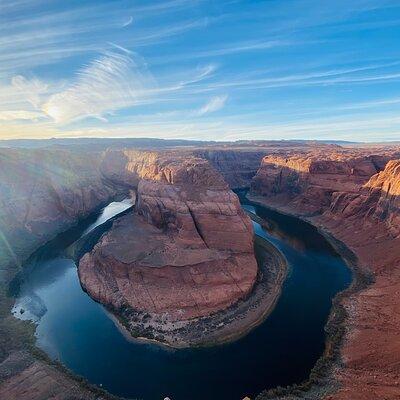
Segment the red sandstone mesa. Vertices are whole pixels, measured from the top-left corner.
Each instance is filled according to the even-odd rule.
[[[257,266],[253,252],[253,232],[251,222],[241,209],[237,196],[232,192],[219,174],[204,159],[167,154],[124,152],[126,163],[121,170],[116,154],[110,153],[105,159],[102,172],[125,184],[137,188],[135,212],[117,220],[110,232],[106,234],[90,253],[83,257],[78,268],[82,285],[92,297],[115,310],[126,307],[171,321],[184,320],[205,316],[226,308],[245,296],[251,291],[257,275]]]
[[[358,151],[353,158],[343,158],[335,154],[290,156],[286,158],[266,157],[252,185],[253,194],[261,195],[266,203],[295,214],[308,216],[309,220],[329,232],[342,241],[357,255],[359,268],[372,273],[374,282],[364,290],[354,293],[343,302],[347,312],[345,341],[341,353],[344,364],[336,369],[335,375],[341,384],[339,391],[325,398],[332,400],[355,400],[400,399],[400,393],[400,197],[400,160],[389,161],[384,169],[385,161],[399,154],[382,154],[378,157]]]

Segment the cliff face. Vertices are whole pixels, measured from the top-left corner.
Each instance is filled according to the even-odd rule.
[[[44,243],[58,233],[67,229],[77,222],[81,218],[87,216],[115,195],[115,191],[105,184],[99,172],[99,156],[95,154],[75,154],[69,151],[55,150],[46,150],[0,149],[0,230],[1,234],[0,243],[0,252],[3,264],[10,260],[17,264],[38,246]]]
[[[368,288],[346,300],[345,306],[349,316],[345,345],[342,352],[346,368],[338,372],[340,380],[344,383],[344,387],[335,398],[346,399],[350,393],[358,393],[360,398],[371,399],[381,398],[396,399],[400,397],[399,381],[400,371],[399,366],[400,344],[398,333],[400,329],[400,220],[400,160],[393,160],[388,162],[385,169],[372,177],[356,194],[336,193],[329,210],[319,218],[320,223],[342,240],[357,254],[361,266],[369,269],[373,273],[374,282]]]
[[[120,172],[112,171],[110,162],[111,152],[106,158],[102,170],[108,176],[118,176],[119,181],[137,188],[135,213],[121,218],[115,222],[111,231],[105,235],[92,252],[84,256],[79,265],[79,272],[82,285],[92,297],[116,310],[127,307],[140,313],[148,313],[155,318],[161,317],[169,321],[185,320],[208,315],[225,308],[247,295],[253,287],[257,273],[257,266],[253,252],[253,230],[249,219],[241,209],[237,196],[231,192],[221,176],[204,159],[170,154],[125,152],[127,163]]]
[[[367,183],[365,183],[358,193],[349,194],[345,192],[338,192],[334,194],[329,212],[326,213],[332,217],[339,216],[352,219],[354,218],[365,221],[369,219],[378,223],[383,223],[394,238],[400,234],[400,160],[391,160],[387,164],[385,169],[377,174],[372,176]]]
[[[384,156],[376,155],[363,156],[359,154],[344,154],[332,152],[313,152],[298,155],[280,156],[266,156],[262,161],[261,167],[252,181],[251,190],[253,194],[264,196],[278,203],[296,211],[303,215],[320,214],[330,206],[334,192],[356,193],[364,183],[384,166],[389,158]]]
[[[197,156],[203,158],[209,161],[212,166],[220,173],[231,189],[245,188],[250,187],[251,180],[256,174],[261,162],[262,158],[271,150],[267,149],[251,149],[239,150],[200,150],[193,152]]]
[[[324,155],[322,160],[301,157],[272,159],[267,157],[252,185],[253,192],[267,204],[298,215],[307,215],[309,220],[342,241],[358,256],[358,268],[371,274],[374,281],[361,291],[354,292],[342,302],[347,312],[345,341],[341,353],[344,364],[335,373],[341,384],[339,392],[326,397],[333,400],[357,399],[374,400],[378,398],[395,399],[400,397],[399,380],[400,372],[399,365],[400,343],[397,336],[400,329],[400,192],[400,161],[395,159],[386,163],[387,159],[398,154],[365,155],[361,150],[357,157],[338,164],[337,155]]]

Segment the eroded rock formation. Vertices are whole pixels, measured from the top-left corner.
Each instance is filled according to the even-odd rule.
[[[205,165],[200,176],[187,174],[180,158],[175,163],[156,152],[130,151],[112,151],[105,154],[74,152],[58,149],[26,150],[0,149],[0,256],[16,255],[19,262],[38,246],[84,217],[112,198],[120,190],[131,191],[138,203],[135,213],[121,218],[87,257],[85,262],[95,263],[99,273],[86,276],[86,286],[93,285],[93,296],[116,307],[130,303],[138,309],[169,315],[172,322],[214,312],[215,308],[208,306],[213,302],[222,309],[250,290],[256,268],[247,247],[251,241],[242,229],[247,223],[240,214],[236,198],[216,174]],[[400,310],[399,155],[391,148],[340,149],[336,146],[325,146],[323,150],[310,152],[310,145],[294,147],[291,143],[255,150],[250,159],[243,159],[242,149],[227,150],[224,154],[208,149],[185,150],[185,159],[194,154],[209,161],[233,187],[247,186],[260,151],[268,154],[252,184],[252,192],[267,204],[307,218],[342,241],[356,253],[361,270],[372,275],[372,282],[362,291],[353,293],[342,301],[347,311],[345,340],[341,352],[343,363],[335,368],[334,373],[340,384],[339,391],[325,397],[336,400],[358,399],[399,399]],[[1,324],[1,360],[8,357],[2,364],[0,392],[10,398],[28,398],[36,383],[28,378],[39,370],[43,389],[36,398],[46,398],[49,390],[60,398],[67,398],[71,386],[81,398],[92,398],[92,392],[83,392],[76,381],[44,363],[30,361],[14,371],[9,364],[15,364],[15,353],[8,354],[23,345]],[[227,250],[225,241],[217,239],[224,236],[227,225],[229,230],[239,231],[236,250]],[[181,306],[179,315],[171,312],[171,292]],[[133,295],[132,287],[128,283],[130,270],[141,272],[132,276],[139,299]],[[5,320],[9,299],[0,299],[6,311],[0,317]],[[1,273],[0,278],[3,292],[8,279]],[[132,236],[140,238],[139,242],[119,239]],[[210,225],[221,227],[221,233],[209,229]],[[211,182],[217,183],[209,190],[205,187]],[[221,295],[212,289],[222,286]],[[203,162],[194,157],[193,161],[201,166]],[[194,298],[187,297],[188,290],[194,294]],[[7,270],[10,277],[16,270]],[[233,282],[244,283],[236,287]]]
[[[124,152],[126,164],[122,169],[111,160],[118,159],[113,151],[104,158],[103,174],[137,189],[135,213],[124,216],[115,222],[111,231],[104,236],[91,252],[83,257],[79,266],[79,274],[83,286],[93,298],[115,310],[130,309],[166,321],[179,321],[206,316],[228,307],[248,294],[254,285],[257,273],[257,266],[253,252],[253,232],[250,220],[241,209],[237,196],[231,192],[221,176],[204,159],[151,152]]]
[[[264,196],[280,205],[286,206],[302,215],[320,214],[331,206],[333,192],[357,193],[363,184],[367,182],[371,176],[383,169],[386,163],[390,159],[390,155],[365,155],[359,152],[323,152],[315,151],[306,153],[278,156],[267,156],[263,158],[259,171],[252,181],[251,190],[253,194]]]
[[[339,370],[338,376],[344,387],[334,398],[343,400],[357,394],[358,398],[369,399],[383,398],[388,399],[400,398],[400,342],[399,338],[400,324],[400,182],[400,160],[393,160],[388,162],[385,169],[372,177],[360,190],[357,194],[338,193],[334,195],[330,209],[318,221],[347,244],[358,255],[360,267],[368,269],[372,273],[373,283],[364,290],[346,299],[345,306],[349,316],[346,326],[347,332],[342,354],[345,362],[345,368]]]
[[[340,383],[340,389],[325,398],[334,400],[360,399],[367,400],[400,398],[400,342],[397,335],[400,330],[400,201],[400,163],[399,159],[387,160],[397,157],[399,153],[384,151],[377,155],[368,154],[365,150],[353,152],[357,157],[340,159],[337,154],[307,155],[302,154],[293,157],[281,158],[266,157],[252,185],[253,195],[266,204],[294,214],[306,216],[310,221],[342,241],[356,254],[361,275],[365,277],[370,276],[366,281],[358,281],[356,285],[365,289],[352,291],[342,302],[347,312],[345,338],[341,354],[343,365],[336,367],[334,374]]]
[[[115,189],[107,185],[99,172],[100,158],[98,154],[77,154],[68,151],[40,149],[36,150],[16,149],[0,149],[0,259],[4,267],[9,262],[18,264],[37,247],[78,222],[78,220],[87,216],[100,207],[110,201],[116,194]]]
[[[198,150],[194,152],[195,155],[208,160],[215,169],[220,172],[224,179],[228,184],[230,188],[236,189],[241,188],[246,188],[250,186],[251,180],[256,174],[262,159],[271,149],[266,148],[264,149],[246,149],[240,150],[229,149],[223,150],[219,149],[211,150]]]

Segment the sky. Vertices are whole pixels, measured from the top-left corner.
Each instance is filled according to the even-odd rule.
[[[149,137],[206,140],[229,140],[313,139],[328,140],[377,141],[400,140],[400,0],[165,0],[117,1],[68,0],[0,0],[0,139],[66,137]]]

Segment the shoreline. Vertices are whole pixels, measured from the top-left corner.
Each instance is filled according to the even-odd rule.
[[[269,400],[288,399],[287,395],[293,400],[302,399],[306,398],[310,400],[319,400],[335,393],[339,388],[340,383],[334,375],[335,371],[342,367],[341,350],[345,338],[346,328],[345,324],[348,314],[343,304],[346,299],[369,286],[372,278],[368,270],[362,269],[359,264],[357,255],[343,242],[338,239],[328,230],[308,217],[288,210],[269,203],[263,196],[255,196],[247,193],[245,197],[255,204],[288,216],[300,219],[314,227],[329,243],[335,251],[344,261],[352,273],[352,278],[349,287],[336,294],[332,301],[332,305],[325,328],[326,335],[324,352],[311,370],[308,379],[301,383],[282,388],[282,387],[273,388],[262,392],[256,396],[255,400]]]
[[[343,337],[343,332],[340,331],[343,327],[346,312],[340,304],[342,298],[347,297],[347,293],[359,282],[353,274],[353,279],[349,288],[337,294],[333,300],[332,307],[326,327],[328,332],[325,351],[312,369],[308,380],[299,385],[293,385],[286,388],[275,388],[258,394],[256,399],[259,400],[284,398],[280,396],[294,395],[297,394],[296,399],[305,398],[302,396],[307,396],[307,399],[320,400],[322,396],[320,390],[325,394],[331,393],[335,388],[336,382],[332,382],[332,371],[339,363],[341,359],[335,358],[332,363],[332,357],[337,357],[337,350],[340,345],[340,341]],[[80,387],[82,384],[82,390],[89,390],[100,393],[105,398],[115,398],[113,395],[90,383],[85,379],[69,370],[61,363],[50,359],[34,345],[28,351],[36,357],[42,362],[66,375],[64,379],[73,379]],[[349,265],[355,262],[350,260],[343,249],[337,248],[341,246],[352,254],[351,250],[346,245],[335,238],[328,232],[324,232],[322,228],[313,223],[306,218],[286,211],[257,200],[257,198],[246,196],[249,200],[262,206],[276,211],[280,213],[298,218],[314,226],[331,244],[342,257],[354,272],[358,269],[356,265]],[[280,291],[274,304],[271,304],[271,309],[267,312],[263,319],[248,330],[250,330],[264,321],[273,310],[280,295]],[[166,345],[150,339],[131,338],[133,340],[160,345]],[[286,277],[287,269],[284,278],[280,287],[280,290]],[[337,339],[337,329],[339,332],[339,339]],[[245,331],[241,336],[245,335],[249,331]],[[308,392],[313,391],[312,395]],[[239,336],[233,340],[239,339]]]
[[[175,349],[215,346],[230,343],[240,339],[263,322],[273,311],[280,297],[283,285],[288,273],[288,264],[284,255],[270,242],[264,238],[255,235],[255,247],[264,252],[265,260],[259,267],[256,282],[252,290],[247,296],[226,309],[209,316],[178,323],[178,327],[166,327],[162,324],[155,324],[150,321],[147,325],[143,326],[130,322],[130,310],[117,310],[107,309],[117,327],[126,340],[159,345]]]

